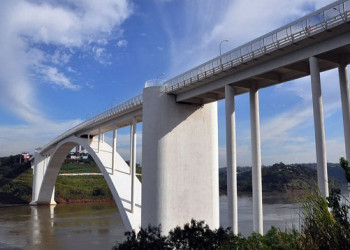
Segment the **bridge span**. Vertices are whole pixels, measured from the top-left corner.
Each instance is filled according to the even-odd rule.
[[[234,233],[238,233],[237,215],[236,146],[235,111],[235,96],[248,93],[250,98],[251,141],[253,196],[253,228],[255,232],[263,233],[261,162],[259,108],[259,89],[271,86],[310,75],[311,79],[317,165],[318,185],[322,196],[328,196],[328,179],[320,72],[338,68],[343,118],[346,158],[350,160],[350,105],[348,79],[346,68],[350,60],[350,0],[340,0],[200,65],[164,82],[162,86],[145,87],[143,93],[109,109],[69,130],[36,151],[34,163],[34,178],[32,205],[54,203],[54,186],[58,172],[67,153],[77,144],[83,145],[93,157],[109,185],[125,225],[128,230],[151,224],[155,225],[162,224],[164,232],[193,218],[202,219],[215,228],[219,225],[218,190],[217,100],[225,99],[226,107],[226,137],[228,178],[228,219]],[[131,126],[130,141],[130,168],[125,163],[116,150],[117,128]],[[142,137],[142,168],[143,172],[142,185],[135,176],[136,160],[136,127],[138,122],[143,122]],[[113,130],[113,142],[111,146],[104,141],[104,134]]]

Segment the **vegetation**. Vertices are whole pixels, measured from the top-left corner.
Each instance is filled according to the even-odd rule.
[[[21,155],[14,155],[16,156],[4,157],[0,158],[0,202],[15,203],[25,203],[30,201],[32,193],[32,172],[29,162],[20,163]]]
[[[20,155],[14,155],[16,156],[2,157],[0,159],[0,203],[9,203],[13,204],[20,203],[27,203],[31,201],[32,191],[32,186],[33,170],[32,170],[29,162],[24,162],[20,163]],[[111,200],[112,196],[106,182],[102,176],[97,176],[58,176],[55,187],[55,195],[56,201],[61,202],[87,201],[106,200]],[[96,173],[100,172],[95,163],[89,161],[89,162],[69,164],[63,164],[60,173]]]
[[[194,220],[184,225],[183,228],[177,227],[170,231],[168,235],[162,234],[160,225],[157,227],[149,227],[145,229],[140,228],[140,230],[137,234],[133,231],[125,233],[126,239],[123,243],[117,242],[113,249],[304,249],[348,249],[350,245],[350,232],[349,201],[342,203],[339,189],[333,189],[327,199],[323,198],[318,191],[309,192],[302,204],[303,211],[301,215],[302,224],[300,233],[294,229],[283,232],[279,229],[273,226],[265,235],[254,233],[247,237],[240,235],[234,235],[229,228],[221,228],[212,231],[202,220],[198,222]],[[345,171],[347,181],[350,182],[350,174],[346,171],[350,171],[349,163],[342,158],[340,164]]]
[[[144,229],[140,228],[140,230],[137,234],[133,231],[125,233],[126,239],[123,243],[117,242],[113,249],[215,249],[347,249],[350,245],[350,234],[349,219],[347,211],[348,205],[340,205],[340,194],[332,191],[328,199],[323,198],[317,191],[309,194],[302,205],[303,210],[302,215],[302,227],[300,232],[294,229],[287,231],[282,231],[274,226],[264,235],[253,233],[247,237],[240,235],[234,235],[229,228],[221,228],[212,230],[202,221],[191,220],[191,222],[184,225],[183,228],[177,227],[171,230],[167,236],[161,233],[161,226],[155,227],[150,226]]]
[[[107,184],[102,175],[98,176],[92,175],[94,176],[58,176],[55,187],[55,197],[56,201],[61,202],[84,201],[112,199],[112,196],[109,189]]]
[[[0,157],[0,203],[8,203],[12,204],[23,203],[28,203],[31,201],[33,172],[29,162],[24,162],[20,159],[21,155],[14,155],[16,156]],[[55,198],[58,203],[67,202],[81,202],[107,200],[112,200],[112,195],[106,182],[102,175],[78,176],[66,176],[58,175],[55,187]],[[67,162],[63,164],[60,170],[60,174],[85,173],[101,173],[95,162],[90,157],[88,160]],[[137,163],[136,173],[140,174],[143,172]],[[136,176],[141,180],[141,175],[140,175]]]
[[[317,185],[317,179],[316,164],[297,164],[287,165],[281,162],[267,167],[262,167],[262,186],[263,192],[293,192],[308,191],[312,190],[315,185]],[[250,167],[237,167],[237,186],[238,192],[252,192],[252,172]],[[341,183],[345,183],[344,172],[338,164],[328,164],[329,176],[332,181],[332,185],[338,186]],[[227,189],[227,180],[226,167],[219,170],[219,188],[221,194],[225,194]]]
[[[72,164],[67,163],[63,164],[60,170],[60,174],[65,173],[100,173],[100,171],[94,161],[83,161],[85,162],[75,163],[70,163]]]

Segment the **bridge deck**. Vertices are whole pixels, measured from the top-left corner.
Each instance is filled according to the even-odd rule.
[[[320,60],[320,70],[323,71],[335,68],[340,64],[349,62],[350,26],[350,1],[338,1],[289,24],[228,52],[223,55],[190,70],[167,81],[166,92],[177,95],[177,102],[182,102],[204,104],[224,98],[224,86],[229,83],[236,87],[236,94],[241,94],[248,91],[252,82],[257,83],[259,88],[263,88],[309,75],[309,66],[308,57],[317,56]]]

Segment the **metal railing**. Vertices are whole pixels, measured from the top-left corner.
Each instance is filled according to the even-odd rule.
[[[102,121],[117,115],[122,114],[137,107],[142,105],[143,104],[143,100],[142,93],[138,95],[133,97],[97,115],[81,123],[65,132],[50,142],[39,150],[41,152],[48,149],[49,148],[53,145],[57,143],[61,140],[70,136],[82,130],[87,128],[91,125],[97,124],[98,123]]]
[[[165,92],[170,93],[182,88],[219,73],[238,66],[242,64],[282,48],[286,46],[307,38],[346,22],[350,21],[350,0],[340,0],[329,5],[282,27],[230,51],[219,56],[169,80],[165,81]]]

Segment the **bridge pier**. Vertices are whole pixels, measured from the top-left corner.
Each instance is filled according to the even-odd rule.
[[[348,76],[346,66],[348,66],[344,63],[345,64],[340,64],[338,68],[339,78],[340,87],[341,101],[342,106],[343,122],[344,134],[345,146],[346,158],[349,162],[350,158],[350,99],[349,95]]]
[[[176,226],[182,226],[193,218],[197,220],[204,220],[212,228],[217,228],[219,224],[219,201],[218,178],[218,149],[217,106],[216,102],[202,106],[190,104],[176,103],[175,96],[164,93],[161,87],[149,87],[144,89],[143,96],[143,131],[142,164],[143,168],[142,185],[142,210],[141,223],[142,227],[161,224],[163,233],[167,232]]]
[[[262,189],[261,166],[261,154],[260,131],[259,108],[259,101],[258,88],[256,83],[252,83],[250,90],[250,110],[251,132],[251,140],[252,162],[252,177],[253,199],[253,231],[258,233],[263,234],[263,217],[262,194]]]
[[[236,139],[235,116],[235,112],[234,87],[230,85],[225,85],[225,100],[226,122],[226,144],[227,166],[227,188],[228,210],[228,223],[232,230],[233,234],[238,234],[238,219],[237,196],[237,177],[236,145]]]
[[[321,89],[320,72],[318,63],[318,59],[315,57],[310,57],[309,59],[311,80],[312,89],[313,111],[314,116],[315,138],[316,149],[317,163],[317,168],[318,186],[321,193],[324,197],[328,197],[329,193],[328,186],[327,159],[326,158],[326,147],[325,138],[324,123],[323,106]]]
[[[33,179],[32,196],[32,200],[29,205],[38,205],[38,201],[40,189],[45,175],[45,172],[47,168],[50,158],[50,156],[46,155],[42,155],[37,152],[36,151],[34,156],[33,175]],[[53,190],[50,201],[46,203],[52,205],[56,204],[55,199],[55,189],[53,186]]]

